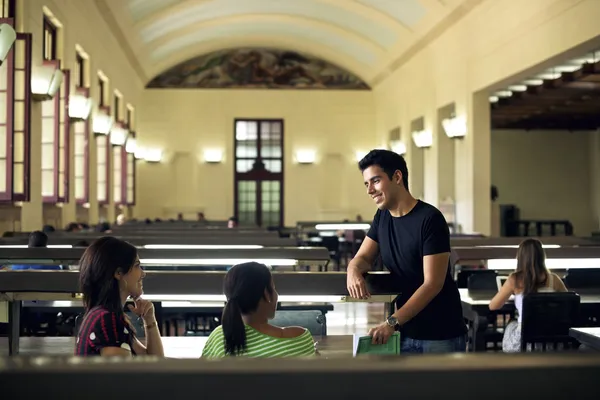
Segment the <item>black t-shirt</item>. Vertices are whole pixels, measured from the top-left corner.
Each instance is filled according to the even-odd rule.
[[[74,355],[81,356],[89,356],[100,355],[101,348],[108,347],[119,347],[129,351],[135,356],[135,352],[133,348],[134,333],[125,318],[123,313],[118,314],[101,307],[95,307],[88,312],[84,317],[77,336]]]
[[[394,217],[386,210],[377,210],[367,236],[378,243],[383,263],[390,271],[392,277],[398,281],[398,286],[402,289],[397,302],[397,308],[401,307],[424,282],[423,261],[424,256],[450,252],[450,237],[448,225],[442,213],[435,207],[419,200],[415,206],[406,216]],[[450,264],[449,266],[443,288],[437,296],[417,315],[401,327],[402,335],[419,340],[442,340],[454,338],[466,333],[466,327],[463,317],[459,291],[450,273]]]

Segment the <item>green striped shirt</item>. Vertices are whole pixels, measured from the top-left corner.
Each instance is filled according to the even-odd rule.
[[[312,336],[308,330],[299,336],[294,338],[280,338],[267,335],[262,333],[247,325],[245,325],[247,350],[240,355],[247,357],[291,357],[310,356],[315,354],[314,343]],[[222,326],[218,326],[210,335],[202,353],[202,358],[219,358],[226,357],[225,350],[225,341]]]

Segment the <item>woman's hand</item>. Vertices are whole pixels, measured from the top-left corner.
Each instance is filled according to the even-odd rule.
[[[128,308],[135,314],[142,318],[146,324],[150,324],[152,322],[156,321],[155,312],[154,306],[152,302],[141,298],[136,298],[138,299],[134,299],[134,305],[128,305]]]

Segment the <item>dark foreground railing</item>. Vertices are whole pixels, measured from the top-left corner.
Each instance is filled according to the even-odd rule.
[[[171,360],[141,359],[125,361],[112,359],[38,358],[0,358],[0,391],[2,398],[87,399],[134,398],[138,399],[173,398],[176,393],[183,398],[238,399],[321,399],[334,400],[391,398],[396,399],[522,399],[599,399],[600,357],[586,354],[553,354],[487,355],[466,354],[460,355],[351,359],[347,358],[331,359],[228,360],[215,362],[200,360]]]

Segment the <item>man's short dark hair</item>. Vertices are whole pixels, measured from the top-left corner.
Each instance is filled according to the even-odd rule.
[[[229,221],[231,221],[237,224],[238,223],[238,219],[234,216],[233,216],[229,218]]]
[[[28,246],[28,247],[32,248],[33,247],[47,247],[48,240],[48,236],[43,232],[41,231],[34,231],[29,235]]]
[[[408,190],[409,187],[408,182],[408,171],[406,162],[403,156],[392,151],[380,149],[371,150],[371,151],[359,161],[358,165],[361,172],[372,166],[376,165],[383,169],[391,180],[396,170],[401,171],[404,187]]]

